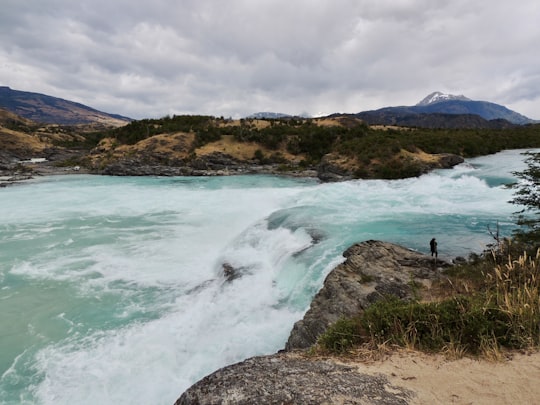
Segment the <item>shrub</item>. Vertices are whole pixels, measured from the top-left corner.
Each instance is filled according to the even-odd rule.
[[[318,346],[325,350],[334,353],[342,353],[347,351],[353,347],[353,346],[362,342],[360,320],[357,318],[341,318],[330,326],[318,339]]]
[[[221,133],[214,127],[210,127],[210,128],[198,131],[195,135],[194,146],[196,147],[200,147],[208,143],[219,141],[221,138]]]
[[[262,162],[265,158],[264,153],[259,149],[257,149],[254,153],[254,159],[259,160],[257,161]]]
[[[483,300],[478,297],[457,297],[452,299],[432,303],[404,302],[396,298],[391,298],[376,303],[367,309],[362,320],[363,327],[369,332],[373,344],[389,343],[429,352],[440,351],[448,347],[459,347],[470,353],[476,354],[480,352],[484,341],[488,338],[495,337],[498,343],[506,343],[506,331],[503,327],[505,316],[494,307],[486,307]]]

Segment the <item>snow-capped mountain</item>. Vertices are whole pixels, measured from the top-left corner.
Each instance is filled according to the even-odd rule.
[[[372,125],[376,124],[442,128],[501,128],[510,125],[522,125],[535,123],[535,121],[501,105],[489,102],[472,100],[462,95],[457,95],[446,94],[438,91],[430,94],[417,104],[412,106],[387,107],[377,110],[360,112],[354,115]]]
[[[430,94],[420,101],[420,102],[415,105],[420,106],[425,106],[439,102],[454,100],[465,101],[472,101],[472,100],[462,95],[456,95],[448,94],[437,91]]]
[[[314,118],[322,116],[327,116],[328,114],[321,113],[318,115],[313,116],[305,112],[298,114],[291,115],[291,114],[280,113],[264,111],[262,112],[257,112],[245,117],[245,118],[250,119],[276,119],[299,118]]]

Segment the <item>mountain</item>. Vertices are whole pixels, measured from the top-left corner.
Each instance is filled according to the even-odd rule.
[[[534,123],[537,122],[503,106],[489,102],[472,100],[462,95],[454,95],[438,92],[434,92],[427,96],[414,106],[387,107],[375,110],[361,112],[353,115],[372,125],[385,125],[414,126],[432,128],[491,128],[495,129]]]
[[[432,93],[427,96],[416,105],[419,106],[425,106],[441,102],[453,100],[466,101],[471,101],[470,99],[462,95],[457,95],[459,96],[447,94],[441,92],[437,91]]]
[[[373,111],[368,111],[355,114],[353,116],[360,119],[369,125],[379,125],[411,127],[428,128],[461,129],[465,128],[484,129],[502,129],[514,127],[517,125],[503,119],[487,120],[478,115],[472,114],[431,113],[419,113],[409,107],[387,107],[382,109]]]
[[[433,113],[462,114],[473,114],[478,115],[487,120],[499,119],[503,119],[515,124],[522,125],[535,122],[535,121],[501,105],[485,101],[477,101],[469,99],[463,96],[457,96],[444,94],[436,91],[425,98],[414,107],[419,112]]]
[[[73,125],[88,124],[104,126],[111,126],[115,127],[122,126],[130,122],[130,118],[114,114],[105,113],[79,103],[74,102],[42,94],[22,91],[14,90],[6,86],[0,86],[0,107],[30,120],[45,124]]]
[[[258,112],[245,117],[248,119],[276,119],[287,118],[291,118],[292,116],[288,114],[271,112]]]

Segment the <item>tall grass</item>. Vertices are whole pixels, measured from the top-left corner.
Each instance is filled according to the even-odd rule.
[[[510,346],[520,347],[537,346],[540,342],[540,249],[534,257],[529,257],[525,252],[516,260],[509,259],[506,264],[496,266],[493,273],[486,275],[487,286],[486,305],[493,305],[506,316]]]

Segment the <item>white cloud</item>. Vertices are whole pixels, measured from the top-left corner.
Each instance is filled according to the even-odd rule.
[[[0,17],[0,83],[16,89],[40,92],[77,101],[105,111],[139,118],[177,113],[200,113],[230,116],[240,116],[263,110],[297,113],[306,112],[354,112],[391,105],[414,104],[431,91],[442,90],[503,104],[533,118],[540,118],[539,93],[540,54],[536,50],[540,37],[537,19],[540,7],[535,0],[524,0],[517,6],[504,1],[380,0],[295,0],[230,0],[226,2],[215,0],[155,0],[151,2],[119,0],[88,0],[82,3],[63,0],[4,0]]]

